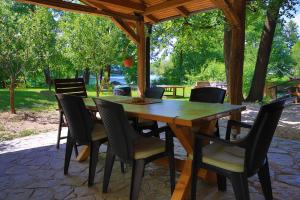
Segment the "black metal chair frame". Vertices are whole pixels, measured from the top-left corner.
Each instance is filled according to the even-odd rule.
[[[134,130],[132,126],[131,126],[125,113],[122,105],[103,100],[98,99],[94,99],[96,105],[100,114],[107,132],[109,142],[106,157],[104,176],[103,185],[103,192],[107,194],[109,182],[114,162],[116,156],[120,158],[122,162],[128,163],[132,163],[132,176],[131,181],[130,200],[137,200],[141,184],[142,178],[144,174],[144,168],[146,164],[155,160],[162,157],[168,156],[169,158],[171,193],[172,193],[175,187],[175,163],[174,154],[173,139],[171,135],[167,133],[166,144],[166,151],[144,158],[140,159],[135,159],[133,155],[135,151],[133,146],[135,142],[136,138],[140,137]],[[111,119],[118,121],[119,127],[115,124],[112,125]],[[147,140],[151,138],[143,138]],[[111,144],[116,145],[111,147]],[[116,140],[117,134],[118,138]]]
[[[221,191],[226,191],[226,177],[231,179],[236,199],[249,200],[249,195],[248,182],[247,178],[252,176],[257,173],[260,181],[265,199],[273,199],[267,154],[272,138],[284,107],[285,99],[282,99],[265,105],[261,107],[260,111],[253,125],[251,125],[241,122],[230,120],[228,123],[226,134],[226,140],[203,134],[196,135],[194,147],[194,155],[192,171],[192,187],[191,198],[192,200],[196,199],[197,173],[197,168],[203,168],[217,172],[218,188]],[[244,171],[240,173],[235,172],[224,169],[202,162],[202,148],[203,140],[207,140],[229,146],[237,146],[245,149],[246,153],[245,154]],[[237,126],[250,129],[249,134],[244,138],[238,141],[230,142],[231,126]]]

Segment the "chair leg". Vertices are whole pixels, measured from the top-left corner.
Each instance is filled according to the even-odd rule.
[[[144,160],[134,160],[133,163],[132,171],[131,186],[130,196],[130,200],[138,200],[138,197],[141,184],[144,168],[145,163]]]
[[[125,171],[125,166],[123,161],[120,161],[121,170],[121,174],[122,172],[124,175]]]
[[[194,150],[193,155],[194,155],[193,159],[192,168],[192,172],[191,189],[191,200],[195,200],[196,198],[197,183],[198,177],[197,178],[198,165],[200,161],[201,158],[199,157],[202,155],[199,155],[199,150],[201,143],[201,142],[196,139],[195,142],[194,146]]]
[[[72,151],[74,144],[74,143],[71,138],[70,139],[68,136],[66,145],[65,158],[64,169],[64,173],[65,175],[68,174],[68,171],[71,157]]]
[[[219,125],[218,120],[216,123],[216,129],[217,129],[215,133],[214,133],[216,137],[220,138]]]
[[[155,122],[152,129],[152,135],[159,138],[158,125],[158,124],[159,123]]]
[[[58,130],[57,141],[56,148],[59,149],[60,143],[61,133],[63,121],[63,114],[60,110],[59,113],[59,123]]]
[[[76,143],[74,146],[75,156],[77,157],[79,153],[78,150],[78,145]]]
[[[174,150],[174,145],[173,138],[170,132],[168,132],[170,131],[166,132],[166,137],[167,143],[168,147],[167,145],[169,156],[169,162],[170,178],[171,194],[172,194],[175,188],[175,167]]]
[[[248,183],[247,176],[245,174],[241,173],[233,173],[231,177],[232,185],[234,190],[235,196],[237,200],[249,200],[250,198],[249,194]]]
[[[110,145],[108,145],[106,156],[105,166],[103,182],[103,190],[102,188],[103,193],[107,193],[108,187],[109,182],[113,166],[115,158],[115,155],[111,152],[110,147]]]
[[[94,184],[94,180],[96,169],[97,164],[98,160],[98,156],[100,145],[100,141],[93,141],[95,142],[91,142],[90,147],[91,148],[90,153],[89,170],[88,182],[88,186],[92,186]]]
[[[218,190],[220,191],[224,191],[225,193],[226,189],[226,177],[222,175],[218,174],[217,173],[217,178]]]
[[[266,200],[271,200],[273,199],[272,190],[271,181],[269,171],[269,167],[267,159],[265,163],[259,170],[258,173],[259,180],[261,184],[264,195]]]

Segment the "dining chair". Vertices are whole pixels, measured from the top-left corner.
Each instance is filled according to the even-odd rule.
[[[84,79],[82,78],[75,78],[73,79],[56,79],[54,80],[55,88],[55,93],[58,94],[65,94],[82,97],[87,97],[87,94],[85,86]],[[60,144],[60,140],[68,138],[67,137],[67,136],[62,137],[61,134],[62,128],[63,126],[67,126],[64,120],[64,113],[58,100],[59,121],[58,133],[57,140],[56,148],[59,149]],[[77,156],[78,153],[79,152],[75,151]]]
[[[226,94],[226,90],[220,88],[214,87],[203,87],[199,88],[195,88],[191,90],[189,101],[196,102],[215,103],[221,103],[221,105],[224,101],[225,96]],[[220,138],[218,120],[216,123],[216,130],[214,134]]]
[[[113,93],[115,94],[113,95],[122,96],[131,96],[131,87],[125,86],[121,87],[118,87],[114,88]]]
[[[145,136],[152,136],[159,137],[160,129],[159,129],[157,121],[149,120],[142,120],[136,119],[136,126],[139,133]],[[160,87],[153,87],[151,88],[147,88],[145,91],[144,95],[146,98],[161,99],[162,99],[165,89]],[[150,132],[146,133],[143,132],[143,130],[150,130]],[[161,130],[163,130],[162,128]]]
[[[65,117],[68,124],[68,133],[66,147],[64,167],[64,174],[68,174],[68,170],[73,147],[78,144],[79,145],[90,145],[89,165],[88,186],[92,186],[94,182],[94,178],[98,159],[98,154],[100,145],[106,142],[107,138],[103,124],[97,123],[93,120],[90,112],[86,108],[82,98],[74,96],[62,94],[56,94],[57,99],[58,99]]]
[[[276,128],[282,113],[286,99],[281,99],[262,106],[255,120],[253,125],[243,123],[234,121],[229,121],[226,137],[229,138],[232,125],[244,127],[250,129],[249,133],[242,139],[232,142],[217,137],[200,134],[196,135],[195,140],[193,156],[192,175],[192,184],[191,199],[196,200],[197,172],[197,168],[204,168],[215,172],[220,175],[228,178],[231,180],[236,199],[241,200],[248,200],[249,198],[248,182],[247,178],[252,176],[257,173],[260,181],[265,199],[273,199],[272,192],[267,154],[270,145]],[[226,178],[219,182],[218,178],[218,189],[222,191],[226,191]],[[203,140],[209,140],[214,142],[202,147],[202,145]]]
[[[110,178],[114,162],[116,155],[122,161],[126,163],[132,163],[132,173],[130,195],[130,200],[137,200],[138,198],[141,183],[144,172],[144,168],[146,164],[156,159],[167,156],[169,157],[170,178],[171,192],[173,192],[175,185],[175,164],[173,146],[173,139],[168,133],[165,141],[155,137],[144,137],[137,134],[129,122],[122,105],[96,98],[94,100],[103,122],[108,138],[108,148],[106,156],[103,185],[103,192],[107,193]]]

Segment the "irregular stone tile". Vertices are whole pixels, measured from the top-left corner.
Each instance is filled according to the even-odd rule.
[[[54,198],[57,199],[64,199],[68,196],[74,191],[72,187],[70,186],[60,185],[56,185],[58,186],[53,187],[54,194]]]
[[[293,166],[293,159],[290,155],[286,154],[276,153],[271,153],[267,155],[269,156],[268,157],[270,161],[268,162],[273,163],[274,163],[278,165],[291,166]]]
[[[17,200],[30,199],[30,197],[34,191],[35,190],[29,189],[21,189],[17,190],[9,190],[8,193],[7,198],[6,196],[5,200]]]
[[[297,174],[281,175],[279,175],[275,178],[279,181],[286,183],[290,185],[296,186],[300,188],[300,172]]]
[[[54,192],[49,188],[36,188],[33,193],[30,199],[37,200],[42,200],[40,199],[46,200],[50,200],[54,199]]]

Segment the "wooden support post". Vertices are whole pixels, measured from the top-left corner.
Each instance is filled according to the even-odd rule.
[[[147,33],[148,33],[146,37],[146,88],[150,88],[150,49],[151,43],[150,39],[152,32],[152,25],[148,24],[147,27]]]
[[[137,15],[139,16],[139,20],[137,22],[137,26],[136,24],[137,30],[137,34],[139,38],[139,41],[137,45],[138,55],[137,73],[138,79],[138,95],[141,97],[143,97],[146,86],[146,62],[146,58],[145,37],[144,20],[143,16]]]
[[[233,104],[241,105],[243,98],[242,90],[243,86],[243,67],[244,59],[245,37],[245,16],[246,0],[233,0],[232,4],[232,10],[238,18],[239,24],[237,25],[233,25],[234,23],[230,23],[232,32],[231,39],[231,46],[229,70],[229,78],[230,86],[229,90],[230,96],[230,102]],[[241,113],[236,113],[231,116],[232,119],[239,120],[241,119]]]

